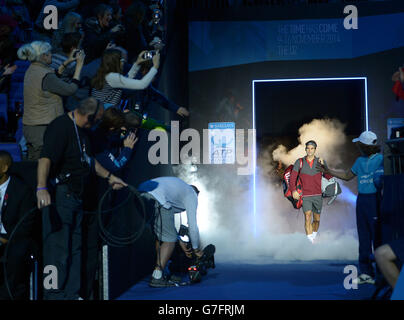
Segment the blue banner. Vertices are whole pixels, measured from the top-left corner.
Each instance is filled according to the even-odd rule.
[[[402,34],[404,27],[404,13],[393,14],[364,17],[358,18],[358,29],[346,30],[343,25],[345,16],[341,13],[341,19],[307,20],[248,21],[212,22],[207,21],[199,22],[189,22],[189,71],[194,71],[267,61],[298,60],[349,59],[404,46],[404,38]]]

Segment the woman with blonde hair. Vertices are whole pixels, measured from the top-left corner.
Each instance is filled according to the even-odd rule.
[[[142,62],[147,61],[143,57],[146,51],[141,52],[128,73],[127,77],[123,76],[122,73],[125,60],[122,55],[122,51],[117,49],[108,49],[105,50],[101,60],[101,64],[95,76],[91,81],[91,95],[106,104],[106,107],[119,104],[122,96],[122,89],[142,90],[148,87],[157,73],[160,63],[160,55],[158,52],[152,57],[153,66],[149,71],[142,79],[138,80],[134,78],[139,70]]]
[[[28,154],[28,160],[35,160],[39,159],[43,144],[43,136],[48,124],[56,118],[64,113],[62,97],[72,95],[77,91],[79,82],[85,56],[83,52],[79,53],[76,58],[70,57],[56,70],[51,68],[52,59],[51,46],[48,42],[35,41],[20,47],[17,53],[20,59],[30,61],[31,63],[24,76],[24,99],[23,130],[24,136],[27,142]],[[71,83],[67,82],[60,78],[56,73],[61,74],[69,63],[76,60],[76,67]]]

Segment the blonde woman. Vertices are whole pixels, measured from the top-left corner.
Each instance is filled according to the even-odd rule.
[[[48,42],[35,41],[21,47],[17,52],[19,59],[31,61],[31,63],[25,74],[24,81],[24,103],[23,126],[23,131],[27,144],[29,160],[35,160],[39,159],[43,144],[43,135],[48,124],[56,118],[64,113],[62,97],[72,95],[77,91],[84,60],[85,56],[83,52],[79,53],[76,58],[70,57],[56,70],[52,69],[50,65],[52,61],[51,46]],[[71,84],[58,77],[70,62],[76,60],[76,67]]]

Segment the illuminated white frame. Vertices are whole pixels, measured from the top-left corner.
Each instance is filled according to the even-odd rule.
[[[254,132],[256,132],[255,119],[255,83],[266,82],[279,82],[302,81],[316,81],[339,80],[364,80],[365,84],[364,88],[365,90],[365,126],[366,130],[369,130],[368,117],[368,98],[367,77],[341,77],[339,78],[308,78],[286,79],[277,79],[255,80],[252,81],[252,90],[253,108],[252,112],[253,128]],[[256,134],[254,134],[253,151],[253,219],[254,217],[253,225],[254,235],[257,236],[256,207],[256,160],[257,156],[256,151]]]

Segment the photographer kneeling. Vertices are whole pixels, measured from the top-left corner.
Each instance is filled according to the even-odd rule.
[[[158,241],[156,244],[157,260],[149,285],[152,287],[164,287],[175,286],[176,284],[163,276],[163,271],[174,250],[178,235],[175,226],[174,214],[186,211],[189,228],[189,235],[192,245],[192,249],[187,249],[185,245],[180,245],[188,257],[192,252],[199,258],[203,256],[203,251],[199,249],[199,231],[196,217],[198,202],[198,195],[199,191],[194,185],[189,185],[182,180],[176,177],[160,177],[144,182],[139,185],[138,189],[144,199],[151,200],[154,204],[155,212],[154,231],[157,235]]]

